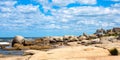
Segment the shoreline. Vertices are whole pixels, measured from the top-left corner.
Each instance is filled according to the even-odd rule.
[[[108,57],[113,57],[109,55],[112,55],[111,51],[113,50],[114,51],[113,48],[117,50],[115,51],[119,51],[118,52],[112,52],[117,54],[116,55],[119,59],[120,55],[120,35],[119,33],[120,29],[117,33],[114,31],[108,30],[106,31],[102,29],[101,30],[97,30],[95,34],[89,35],[85,33],[82,34],[84,35],[78,36],[56,36],[42,37],[32,40],[24,40],[26,39],[22,36],[15,36],[12,41],[11,44],[11,48],[9,49],[5,49],[8,50],[12,50],[10,51],[19,50],[17,51],[23,50],[24,54],[20,56],[10,55],[10,58],[9,55],[3,55],[7,57],[3,58],[5,57],[1,58],[0,59],[13,60],[26,60],[24,59],[33,60],[71,60],[69,59],[73,60],[78,59],[78,60],[85,57],[86,60],[90,60],[86,58],[89,58],[94,59],[94,56],[96,60],[98,58],[105,59],[102,57],[106,57],[104,58],[108,59]],[[3,48],[5,47],[2,48],[4,49],[7,47]]]

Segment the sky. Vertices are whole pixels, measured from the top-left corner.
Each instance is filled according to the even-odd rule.
[[[27,37],[32,37],[51,36],[56,36],[71,35],[75,35],[79,36],[80,35],[84,32],[88,33],[86,34],[91,34],[95,32],[97,28],[98,29],[102,28],[105,29],[110,29],[114,27],[120,27],[120,0],[0,0],[0,37],[13,37],[16,35],[21,35]]]

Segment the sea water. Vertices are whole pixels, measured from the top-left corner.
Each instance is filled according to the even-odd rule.
[[[23,51],[21,50],[14,50],[8,51],[10,50],[4,50],[0,48],[0,54],[9,55],[23,55]],[[7,42],[11,43],[13,39],[13,37],[2,37],[1,39],[0,37],[0,42]],[[37,37],[26,37],[25,39],[29,40],[33,40]],[[7,46],[7,48],[10,48],[12,46]]]

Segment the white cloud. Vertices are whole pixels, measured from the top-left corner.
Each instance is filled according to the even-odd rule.
[[[46,25],[45,28],[46,29],[60,29],[62,28],[58,25],[54,24],[48,24],[50,25]]]
[[[58,12],[59,13],[70,14],[66,16],[68,16],[73,14],[74,15],[97,15],[110,14],[114,14],[119,13],[119,10],[115,9],[108,8],[100,7],[96,7],[86,6],[82,6],[84,7],[80,7],[66,8],[60,9]],[[58,11],[54,11],[56,12]],[[71,11],[72,11],[72,12],[71,13]]]
[[[76,0],[82,4],[96,4],[97,1],[95,0]]]
[[[0,1],[1,2],[0,5],[7,6],[7,7],[12,6],[18,2],[16,1],[8,0],[10,1]]]
[[[97,3],[97,1],[95,0],[68,0],[70,1],[66,0],[52,0],[52,3],[49,3],[48,0],[34,0],[40,3],[40,5],[41,3],[43,7],[45,11],[45,12],[52,9],[52,5],[53,6],[66,7],[68,5],[72,3],[77,3],[89,5],[93,5]]]
[[[39,6],[34,6],[30,4],[31,5],[21,5],[17,6],[17,10],[21,12],[36,12],[37,11]]]
[[[72,0],[67,1],[69,0],[53,0],[53,4],[61,6],[65,6],[71,3],[74,3],[76,1]]]
[[[89,4],[87,5],[92,4],[96,4],[96,0],[68,0],[70,1],[66,0],[53,0],[53,4],[61,6],[65,6],[71,3],[77,3],[75,2],[82,4]]]
[[[120,9],[108,7],[107,8],[103,7],[96,7],[88,6],[84,6],[82,7],[78,7],[66,8],[62,8],[58,10],[52,10],[53,17],[54,15],[56,20],[64,21],[61,23],[65,24],[66,26],[68,23],[68,26],[74,29],[80,28],[84,28],[82,29],[86,28],[90,28],[94,27],[97,28],[104,27],[104,28],[108,27],[112,27],[117,26],[114,22],[116,21],[114,20],[118,20],[117,18],[119,17],[120,13],[119,14]],[[64,22],[65,22],[67,23],[62,23]],[[118,21],[117,23],[119,24]],[[92,27],[89,27],[90,26]]]
[[[13,6],[15,3],[8,7],[6,6],[0,6],[0,8],[2,12],[0,12],[0,27],[1,25],[0,29],[5,28],[3,29],[10,30],[8,29],[15,30],[31,30],[29,29],[33,30],[33,28],[37,30],[44,29],[60,29],[73,30],[84,30],[98,28],[103,27],[105,28],[117,26],[116,23],[119,24],[120,9],[119,8],[107,7],[101,7],[87,6],[71,7],[72,8],[63,7],[59,9],[52,9],[51,6],[53,4],[58,4],[58,5],[63,6],[65,6],[71,3],[75,1],[73,0],[69,0],[71,1],[65,0],[66,1],[60,0],[53,0],[53,2],[52,3],[48,3],[48,1],[44,0],[39,0],[44,6],[43,8],[46,10],[50,10],[52,14],[52,16],[47,16],[39,11],[39,6],[37,5],[27,4],[29,5],[19,5],[15,7]],[[95,4],[96,2],[96,0],[74,0],[77,1],[78,1],[83,4]],[[64,5],[61,5],[59,4],[63,4]]]
[[[117,4],[110,5],[113,7],[120,8],[120,3],[115,3]]]

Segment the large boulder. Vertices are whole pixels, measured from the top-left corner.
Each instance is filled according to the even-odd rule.
[[[16,43],[19,44],[24,45],[25,41],[24,37],[22,36],[15,36],[12,41],[12,46],[13,48]]]

